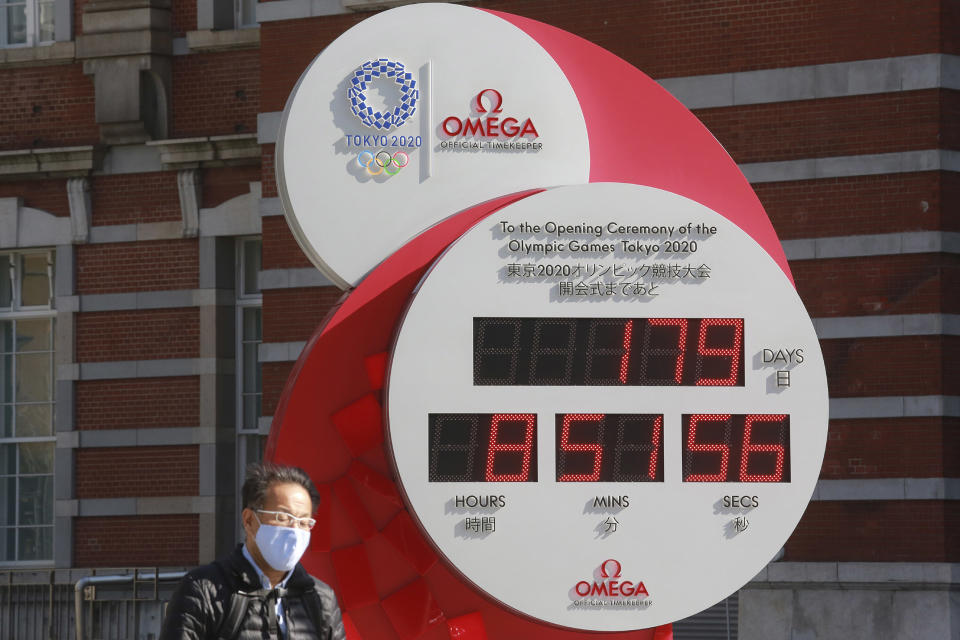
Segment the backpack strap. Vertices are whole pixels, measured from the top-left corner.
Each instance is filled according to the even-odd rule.
[[[238,633],[241,625],[245,617],[249,604],[249,597],[236,592],[231,592],[228,603],[228,607],[222,619],[216,634],[217,640],[234,640]]]
[[[317,632],[317,635],[320,640],[329,640],[332,636],[332,629],[326,623],[323,614],[323,606],[320,594],[315,584],[311,589],[304,593],[303,600],[309,616]]]
[[[237,635],[245,617],[249,606],[251,594],[247,594],[239,591],[233,571],[223,560],[216,560],[215,564],[223,576],[223,583],[229,594],[229,598],[224,614],[221,618],[214,637],[217,640],[234,640]]]

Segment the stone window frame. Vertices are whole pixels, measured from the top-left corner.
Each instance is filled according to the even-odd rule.
[[[242,236],[236,238],[235,250],[236,260],[235,303],[236,307],[235,324],[235,413],[236,439],[236,514],[242,510],[242,488],[248,463],[261,461],[266,435],[261,426],[259,410],[251,425],[246,419],[245,398],[253,395],[245,388],[245,345],[255,344],[256,368],[260,369],[259,346],[262,342],[262,319],[263,297],[259,282],[259,274],[262,267],[262,240],[260,236]],[[260,310],[261,335],[255,340],[245,339],[245,325],[249,311]],[[260,255],[255,257],[249,252],[254,243],[260,246]],[[248,274],[256,278],[257,282],[249,282]],[[259,393],[262,397],[262,384],[259,384]]]
[[[252,15],[245,15],[245,0],[197,0],[197,30],[236,30],[254,28],[259,27],[256,16],[257,1],[252,1]]]
[[[73,0],[53,0],[54,8],[54,36],[53,40],[40,41],[36,40],[38,33],[38,28],[36,24],[38,7],[42,0],[23,0],[27,6],[27,42],[11,44],[0,43],[0,49],[24,49],[48,47],[58,42],[73,41]],[[13,3],[20,4],[19,0],[0,0],[5,3]]]
[[[35,352],[50,354],[50,395],[49,402],[51,409],[50,436],[21,436],[15,433],[8,438],[0,431],[0,444],[10,445],[31,444],[49,444],[55,456],[56,436],[54,413],[56,409],[56,331],[57,315],[54,303],[55,297],[54,288],[56,251],[51,248],[37,248],[6,250],[0,251],[0,256],[13,258],[10,264],[11,291],[12,295],[11,306],[0,308],[0,321],[16,321],[50,319],[49,349]],[[47,305],[20,305],[20,286],[24,255],[46,254],[49,295]],[[5,560],[0,554],[0,567],[24,567],[53,566],[57,547],[57,533],[55,506],[56,500],[54,485],[56,478],[56,462],[49,473],[35,474],[22,474],[18,468],[3,476],[7,478],[16,478],[18,485],[22,475],[50,476],[51,517],[49,522],[36,526],[50,528],[50,556],[40,559],[28,560]],[[19,507],[16,507],[14,522],[11,526],[17,529],[22,526],[19,520]],[[18,404],[15,391],[12,404],[14,414]],[[9,277],[4,273],[0,273],[0,277]]]

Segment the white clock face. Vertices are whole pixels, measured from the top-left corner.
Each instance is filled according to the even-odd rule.
[[[441,555],[476,587],[509,608],[549,624],[584,630],[619,631],[646,628],[684,618],[720,601],[746,583],[770,561],[793,531],[814,489],[823,457],[828,421],[827,386],[819,344],[808,315],[787,276],[753,240],[722,216],[686,198],[653,188],[621,184],[594,184],[552,189],[507,206],[468,231],[440,257],[414,294],[393,349],[387,392],[388,434],[396,472],[412,513]]]

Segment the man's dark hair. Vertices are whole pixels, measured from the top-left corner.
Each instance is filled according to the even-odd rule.
[[[247,466],[246,477],[242,490],[243,508],[256,509],[262,507],[267,490],[273,483],[290,483],[297,484],[304,488],[309,495],[314,509],[319,505],[320,495],[308,474],[299,467],[289,466],[271,463],[253,463]]]

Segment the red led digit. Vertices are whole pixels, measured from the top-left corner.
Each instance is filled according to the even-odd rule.
[[[658,415],[655,420],[653,427],[652,440],[651,438],[652,450],[650,456],[648,476],[651,480],[655,480],[657,475],[659,456],[659,452],[661,444],[663,421],[663,415]]]
[[[783,420],[787,417],[784,413],[773,415],[747,415],[745,422],[740,470],[739,478],[741,482],[780,482],[783,476],[784,468],[785,449],[782,443]],[[775,422],[780,423],[781,431],[781,444],[755,444],[751,442],[752,427],[755,422]],[[776,457],[776,468],[774,474],[748,474],[750,453],[774,453]]]
[[[729,442],[719,443],[700,443],[696,442],[697,427],[699,422],[726,422],[729,426],[730,414],[695,414],[690,417],[689,428],[686,446],[688,451],[701,453],[712,452],[721,453],[721,463],[719,472],[714,474],[692,474],[687,476],[684,481],[695,482],[725,482],[727,473],[729,458]],[[729,438],[729,430],[725,428],[725,435]]]
[[[529,478],[533,443],[536,420],[535,414],[493,414],[491,422],[485,478],[486,482],[525,482]],[[494,474],[494,467],[495,459],[498,452],[518,452],[522,454],[522,467],[520,472],[515,474]],[[525,422],[524,443],[504,443],[497,441],[500,422]]]
[[[558,480],[562,482],[595,482],[599,480],[603,454],[603,448],[601,444],[595,443],[570,443],[569,439],[572,422],[599,422],[599,431],[598,438],[602,443],[603,437],[602,431],[605,414],[567,414],[563,417],[561,436],[561,450],[565,452],[580,453],[594,453],[592,474],[562,474]]]
[[[621,358],[619,377],[620,382],[624,384],[627,382],[627,377],[632,336],[633,324],[633,320],[629,320],[625,323],[623,337],[623,354]]]
[[[730,358],[730,364],[729,375],[724,378],[711,378],[699,377],[699,365],[696,386],[731,386],[736,385],[738,377],[742,347],[743,335],[743,319],[737,318],[706,318],[701,321],[698,342],[698,354],[701,359],[705,356],[725,356]],[[727,348],[706,347],[708,328],[713,326],[734,326],[734,344]]]
[[[676,358],[674,370],[674,382],[679,385],[682,380],[684,361],[684,355],[686,348],[687,332],[688,320],[680,318],[654,318],[647,320],[651,326],[675,326],[679,328],[676,351]],[[656,350],[657,353],[662,350]]]

